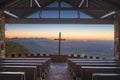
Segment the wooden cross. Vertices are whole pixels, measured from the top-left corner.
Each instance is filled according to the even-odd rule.
[[[61,41],[66,39],[61,39],[61,32],[59,32],[59,39],[53,39],[55,40],[59,40],[59,46],[58,44],[59,50],[58,48],[59,57],[61,53]]]

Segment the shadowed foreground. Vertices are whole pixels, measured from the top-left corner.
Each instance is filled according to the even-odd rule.
[[[69,73],[67,69],[68,65],[67,67],[67,63],[51,63],[51,68],[49,73],[48,74],[47,78],[44,80],[71,80],[70,74]]]

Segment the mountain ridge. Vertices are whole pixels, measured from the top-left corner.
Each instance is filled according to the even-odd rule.
[[[110,40],[106,41],[107,40],[82,40],[78,41],[74,40],[64,40],[66,41],[62,41],[62,46],[61,53],[64,54],[80,54],[84,53],[90,55],[94,55],[98,56],[96,55],[107,56],[113,56],[114,50],[114,41]],[[14,41],[19,43],[23,45],[33,53],[48,54],[57,54],[58,52],[58,41],[53,40],[45,38],[6,38],[6,40]]]

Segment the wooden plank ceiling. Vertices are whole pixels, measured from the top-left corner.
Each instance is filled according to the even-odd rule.
[[[56,23],[59,23],[60,21],[60,20],[62,21],[60,22],[66,21],[63,23],[67,22],[65,23],[87,23],[89,22],[90,24],[90,19],[82,19],[84,20],[80,19],[81,20],[76,19],[60,19],[60,18],[58,20],[50,18],[52,19],[51,20],[49,19],[50,20],[42,19],[41,20],[35,19],[38,21],[32,22],[31,22],[32,18],[31,20],[26,18],[27,17],[35,12],[43,10],[70,10],[68,11],[73,10],[78,10],[85,13],[85,14],[89,15],[93,17],[93,22],[92,20],[91,24],[96,23],[102,23],[100,24],[105,23],[106,24],[111,23],[109,24],[113,23],[114,19],[114,15],[109,15],[111,16],[106,17],[104,21],[102,21],[101,17],[110,12],[115,11],[116,11],[116,12],[120,10],[120,0],[37,0],[39,4],[42,7],[38,7],[38,6],[35,2],[35,0],[5,0],[0,0],[0,11],[5,11],[5,10],[10,12],[15,15],[19,17],[20,18],[16,18],[18,19],[12,17],[12,16],[5,14],[6,19],[6,23],[51,23],[55,23],[55,21],[55,20],[59,22],[57,22]],[[62,7],[55,8],[53,6],[52,8],[50,7],[46,7],[53,3],[56,2],[54,1],[60,2],[62,1],[72,6],[72,7],[67,8],[65,7],[60,8]],[[86,7],[86,3],[83,3],[79,8],[79,6],[82,1],[88,1],[88,7]],[[32,8],[31,5],[31,1],[32,1]],[[107,21],[109,22],[106,22]]]

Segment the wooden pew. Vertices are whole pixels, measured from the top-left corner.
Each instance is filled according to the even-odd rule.
[[[47,60],[50,65],[51,59],[52,58],[5,58],[1,60]]]
[[[92,74],[95,73],[120,73],[120,67],[106,67],[92,66],[81,66],[81,71],[80,69],[81,75],[81,80],[92,80]]]
[[[72,73],[73,78],[75,79],[81,76],[80,75],[81,71],[80,73],[81,66],[93,66],[91,67],[95,66],[104,67],[106,66],[107,67],[112,66],[110,67],[114,66],[112,67],[120,66],[120,62],[116,60],[111,60],[113,59],[109,60],[111,59],[106,60],[102,60],[101,58],[101,60],[95,59],[69,59],[68,62],[68,67],[69,65],[68,70],[69,68],[71,75]]]
[[[25,73],[23,72],[0,72],[0,80],[25,80]]]
[[[120,61],[112,60],[100,60],[92,59],[94,60],[89,59],[91,60],[86,59],[82,60],[81,59],[79,60],[80,59],[73,61],[75,60],[69,60],[68,64],[69,68],[69,69],[74,67],[75,65],[75,64],[79,63],[77,64],[82,63],[88,64],[88,63],[92,64],[93,62],[93,64],[97,63],[101,63],[99,64],[103,63],[101,64],[106,63],[104,64],[109,63],[110,64],[111,63],[115,63],[119,64],[120,62]]]
[[[120,63],[118,62],[110,62],[112,63],[108,62],[97,62],[99,61],[94,62],[90,61],[92,62],[81,62],[73,63],[72,66],[73,69],[77,67],[84,66],[120,66]]]
[[[87,63],[91,62],[94,63],[94,62],[97,63],[95,62],[102,63],[107,63],[105,62],[110,63],[120,63],[120,61],[112,60],[79,60],[81,61],[77,60],[79,61],[69,61],[68,64],[70,66],[75,63],[82,63],[80,62],[84,63],[82,62]]]
[[[70,67],[75,63],[84,62],[88,62],[86,63],[91,62],[99,62],[103,63],[110,62],[108,63],[115,62],[120,62],[120,61],[111,59],[79,59],[73,58],[69,58],[68,61],[68,66]]]
[[[45,72],[47,74],[49,70],[50,64],[49,65],[48,60],[33,60],[35,59],[27,60],[28,59],[24,60],[25,59],[18,60],[20,59],[16,60],[18,59],[14,60],[15,59],[10,60],[2,59],[4,60],[0,60],[0,62],[9,63],[36,63],[41,64],[42,62],[43,66],[43,70],[42,68],[43,72]]]
[[[120,80],[120,73],[93,73],[92,76],[92,80]]]
[[[71,73],[74,79],[78,78],[82,75],[80,75],[81,71],[80,73],[81,69],[81,66],[89,66],[93,67],[93,66],[106,67],[111,67],[109,66],[114,67],[120,67],[120,64],[112,63],[100,63],[102,64],[98,63],[76,63],[74,67],[72,69]]]
[[[73,60],[75,59],[70,60],[69,58],[68,63],[68,68],[69,70],[73,68],[74,68],[76,63],[87,63],[85,64],[91,63],[89,64],[96,63],[101,63],[99,64],[103,63],[101,64],[106,63],[104,64],[109,63],[120,63],[120,61],[114,60],[104,60],[100,59],[102,60],[92,59],[77,59]]]
[[[40,63],[38,62],[43,63],[47,66],[48,69],[50,66],[50,62],[51,62],[50,58],[4,58],[6,59],[1,59],[0,61],[4,62],[2,61],[7,62],[16,62],[14,61],[20,62],[24,62],[22,61],[27,62],[36,62]]]
[[[40,74],[42,74],[42,78],[44,78],[47,74],[50,68],[51,58],[5,58],[0,60],[0,62],[2,62],[2,63],[12,63],[13,64],[13,63],[19,63],[21,65],[20,63],[29,63],[30,64],[30,63],[42,64],[42,68],[40,72],[42,72],[42,73],[40,73]],[[39,73],[38,74],[39,74]]]
[[[120,62],[120,61],[112,59],[79,59],[73,58],[69,58],[68,61],[68,65],[69,63],[78,62],[89,62],[94,61],[92,62],[96,61],[107,62],[117,62],[115,61],[119,62]]]
[[[52,59],[50,58],[3,58],[6,59],[43,59],[41,60]]]
[[[119,60],[111,59],[86,59],[74,58],[68,58],[68,61],[117,61]]]
[[[120,67],[120,64],[112,63],[100,63],[102,64],[98,63],[76,63],[74,68],[72,69],[73,71],[73,76],[80,77],[80,74],[81,66],[87,66],[96,67],[94,66],[99,67]]]
[[[43,78],[45,74],[42,70],[43,64],[42,66],[42,62],[41,64],[39,63],[40,64],[36,63],[0,63],[0,66],[36,66],[37,68],[37,77],[41,79],[42,78]]]
[[[51,59],[52,58],[5,58],[1,60],[47,60],[47,61],[50,65]]]
[[[35,66],[0,66],[0,72],[9,72],[7,71],[12,72],[25,72],[26,80],[37,80],[37,67]]]
[[[46,60],[48,63],[49,65],[51,61],[51,58],[5,58],[0,60],[39,60],[37,61],[42,60]]]

